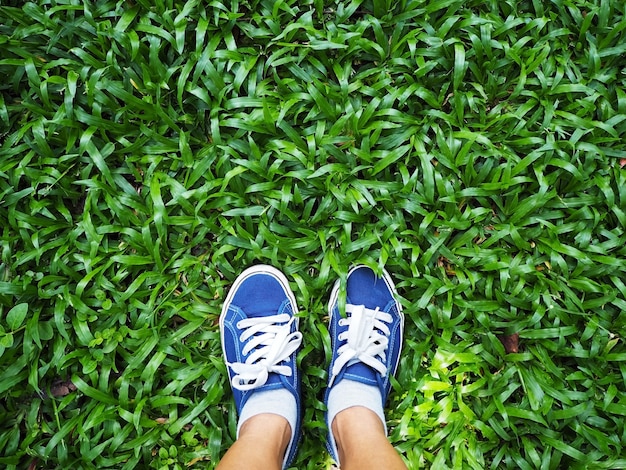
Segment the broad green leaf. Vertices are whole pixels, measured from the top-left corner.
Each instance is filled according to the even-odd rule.
[[[6,321],[10,329],[14,331],[18,329],[23,323],[28,313],[29,305],[26,303],[22,303],[13,307],[6,315]]]

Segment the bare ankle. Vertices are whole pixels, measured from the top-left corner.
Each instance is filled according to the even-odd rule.
[[[275,443],[277,452],[281,459],[284,455],[291,438],[292,432],[291,427],[288,421],[280,415],[269,413],[261,413],[250,418],[244,422],[241,426],[239,433],[239,438],[253,436],[257,439],[261,439],[270,443]]]
[[[379,435],[386,439],[385,431],[385,427],[376,413],[369,409],[361,406],[354,406],[346,409],[337,414],[332,424],[332,431],[338,448],[340,460],[342,459],[342,454],[351,448],[355,442],[364,442],[364,437]]]
[[[366,407],[356,406],[344,410],[336,415],[331,426],[337,447],[339,460],[342,470],[367,470],[371,469],[406,470],[406,466],[387,438],[384,424],[376,413]]]

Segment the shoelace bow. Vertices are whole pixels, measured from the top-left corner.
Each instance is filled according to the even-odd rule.
[[[338,335],[338,341],[346,342],[338,348],[338,355],[331,372],[330,387],[336,377],[345,366],[361,361],[383,375],[387,373],[387,368],[383,362],[386,358],[386,351],[388,346],[390,330],[386,323],[391,323],[393,319],[392,315],[378,309],[373,310],[367,308],[363,305],[346,304],[346,311],[350,316],[339,320],[339,326],[348,326],[348,330]]]
[[[231,382],[233,387],[241,391],[251,390],[263,386],[267,381],[270,373],[275,373],[287,376],[292,376],[291,366],[278,364],[290,358],[292,353],[298,349],[302,340],[302,334],[298,331],[290,333],[291,325],[296,318],[284,313],[277,315],[245,319],[238,322],[236,327],[244,331],[240,334],[240,342],[247,342],[242,351],[243,355],[250,353],[244,363],[238,362],[228,364],[235,374]]]

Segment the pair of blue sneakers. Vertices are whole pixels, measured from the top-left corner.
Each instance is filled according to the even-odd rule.
[[[284,274],[271,266],[257,265],[246,270],[236,279],[225,301],[220,318],[222,345],[238,415],[253,394],[263,391],[282,389],[288,391],[295,399],[297,407],[296,425],[284,459],[284,468],[288,467],[296,453],[301,424],[301,401],[299,372],[296,363],[296,355],[302,340],[302,335],[299,331],[295,297]],[[380,278],[368,267],[360,265],[350,269],[347,277],[345,314],[338,309],[339,281],[334,284],[329,303],[330,327],[332,358],[329,369],[329,382],[326,394],[327,402],[331,390],[340,382],[345,379],[376,387],[380,391],[383,407],[390,390],[390,377],[395,374],[400,356],[404,320],[393,282],[386,270]],[[332,457],[338,462],[337,450],[330,429],[332,423],[328,423],[329,431],[328,447]]]

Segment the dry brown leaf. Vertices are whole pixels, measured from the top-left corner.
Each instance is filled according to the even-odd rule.
[[[511,335],[499,335],[498,338],[503,344],[506,352],[509,353],[519,353],[519,333],[515,333]]]

